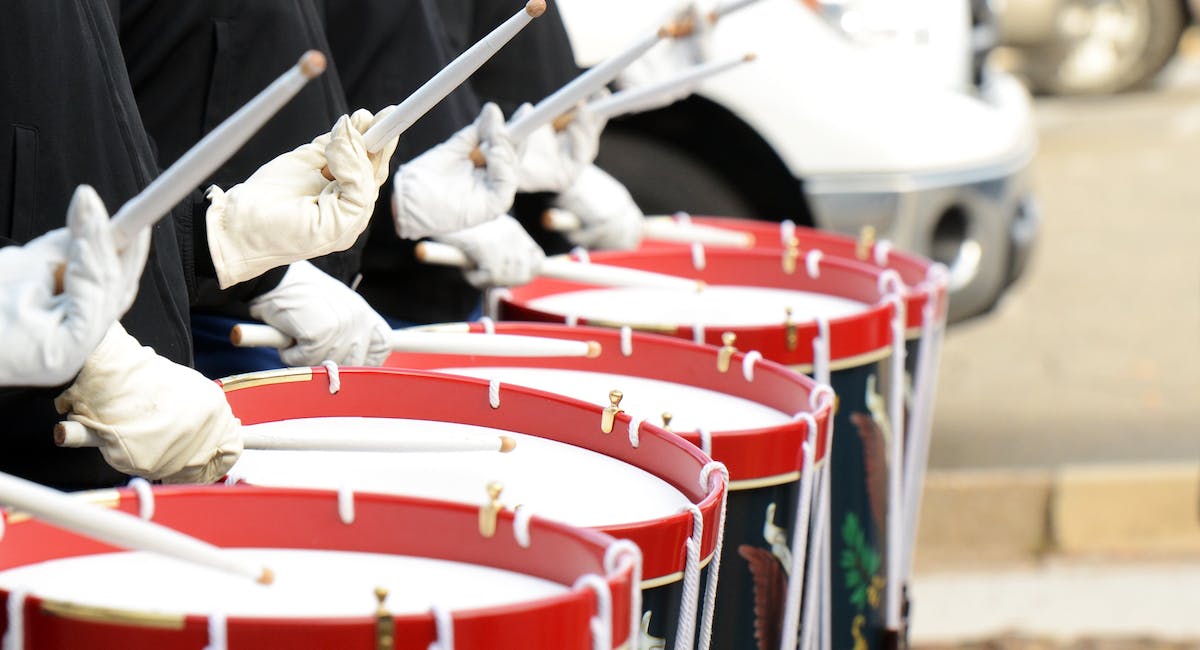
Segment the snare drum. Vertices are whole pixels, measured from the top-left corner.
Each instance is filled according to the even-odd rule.
[[[859,637],[875,648],[882,642],[886,599],[899,603],[898,580],[886,581],[902,565],[899,527],[890,533],[898,541],[888,548],[888,520],[889,492],[901,493],[899,469],[889,462],[891,421],[903,422],[903,357],[909,328],[918,325],[929,294],[910,292],[896,276],[858,262],[830,256],[805,259],[789,251],[706,249],[701,255],[684,248],[673,247],[627,253],[597,253],[590,256],[593,262],[643,269],[703,280],[709,286],[698,294],[639,288],[599,288],[542,278],[498,297],[498,313],[503,319],[564,321],[570,324],[628,326],[719,345],[724,332],[734,332],[740,348],[758,350],[769,359],[794,366],[832,384],[839,398],[832,449],[830,521],[832,574],[829,578],[834,647],[853,647]]]
[[[482,650],[540,648],[593,650],[593,634],[599,634],[601,647],[631,648],[638,556],[605,534],[508,512],[499,513],[494,537],[480,537],[476,507],[387,495],[341,494],[326,491],[188,486],[155,488],[137,493],[124,489],[89,495],[129,513],[147,512],[153,520],[266,564],[276,573],[271,586],[148,553],[123,551],[27,517],[9,514],[0,550],[0,618],[7,650],[106,648],[129,650],[255,650],[263,648],[383,648],[390,634],[397,649],[462,648]]]
[[[572,525],[592,527],[635,542],[644,552],[645,636],[670,641],[681,627],[690,634],[697,625],[698,612],[680,609],[685,587],[698,593],[698,581],[718,545],[726,482],[719,467],[690,443],[650,423],[634,421],[627,413],[612,413],[611,427],[606,427],[604,408],[511,384],[413,370],[352,368],[339,371],[337,393],[331,392],[330,373],[322,367],[245,375],[223,381],[232,409],[249,431],[296,433],[311,427],[325,431],[376,433],[387,436],[503,433],[517,439],[512,453],[482,452],[415,453],[268,451],[246,450],[230,473],[231,478],[259,485],[300,485],[413,495],[474,504],[489,500],[488,483],[497,482],[503,487],[497,501],[502,505],[522,505],[542,516]]]
[[[598,358],[526,358],[401,353],[393,355],[386,365],[443,371],[527,386],[603,404],[612,388],[622,391],[621,407],[637,418],[659,420],[728,468],[730,475],[728,510],[711,648],[755,648],[755,629],[780,630],[793,554],[807,550],[793,547],[793,533],[798,515],[799,478],[803,469],[801,446],[809,436],[809,423],[814,424],[815,457],[823,457],[824,432],[830,417],[832,394],[821,398],[813,381],[778,364],[736,351],[732,344],[721,348],[629,331],[544,324],[503,322],[470,324],[471,331],[600,342],[602,351]],[[778,592],[755,586],[757,581],[778,585]]]

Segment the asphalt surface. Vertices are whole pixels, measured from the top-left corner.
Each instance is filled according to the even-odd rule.
[[[1035,106],[1041,146],[1033,171],[1044,220],[1029,271],[992,314],[949,331],[941,369],[930,466],[936,468],[1056,466],[1063,463],[1180,460],[1200,460],[1200,199],[1200,54],[1190,53],[1173,63],[1157,88],[1146,92],[1094,99],[1039,98]]]

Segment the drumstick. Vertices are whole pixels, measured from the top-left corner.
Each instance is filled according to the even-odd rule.
[[[59,527],[122,548],[151,552],[252,579],[262,584],[272,584],[274,573],[267,567],[240,559],[209,543],[170,528],[121,512],[88,503],[65,493],[4,473],[0,473],[0,502],[15,509],[27,512],[33,516]]]
[[[136,195],[124,203],[112,218],[113,235],[118,249],[124,249],[140,231],[158,221],[223,164],[309,81],[323,73],[326,67],[326,57],[318,50],[308,50],[297,63],[196,143],[173,164]],[[66,267],[60,267],[56,274],[57,293],[61,293],[62,279]]]
[[[540,276],[573,282],[603,286],[653,288],[676,291],[701,291],[705,286],[704,282],[666,274],[610,265],[577,262],[564,256],[555,256],[546,258],[538,272]],[[462,268],[469,268],[473,265],[462,251],[450,245],[424,240],[416,246],[416,256],[419,261],[429,264]]]
[[[742,248],[753,248],[756,241],[754,234],[708,225],[678,222],[673,218],[665,216],[646,217],[642,224],[642,235],[643,239]],[[550,208],[543,213],[542,224],[547,230],[559,232],[572,232],[582,228],[582,221],[571,212],[556,208]]]
[[[546,8],[546,0],[529,0],[525,7],[457,57],[404,100],[387,116],[371,126],[364,135],[364,143],[368,151],[374,153],[380,150],[386,142],[401,135],[432,108],[460,86],[475,72],[533,20],[543,14]],[[477,160],[472,151],[472,160],[482,168],[484,160],[481,153]],[[321,170],[327,179],[334,180],[327,165]]]
[[[674,102],[677,95],[685,89],[689,90],[703,80],[755,60],[756,56],[752,52],[740,57],[735,57],[720,61],[716,61],[692,67],[672,77],[650,84],[626,90],[592,102],[587,105],[588,110],[599,118],[607,119],[628,113],[644,111],[662,107]]]
[[[597,358],[601,352],[601,345],[596,341],[581,341],[542,337],[496,334],[488,335],[464,333],[394,330],[389,335],[389,344],[392,351],[418,353],[495,356],[500,357],[576,357]],[[290,336],[268,325],[240,324],[231,329],[230,340],[236,347],[270,347],[281,349],[291,347],[295,342]]]
[[[453,452],[486,451],[511,452],[516,446],[516,440],[509,436],[449,436],[443,435],[420,437],[406,436],[402,438],[386,437],[356,436],[340,433],[334,435],[324,434],[265,434],[242,430],[243,445],[245,449],[261,450],[382,452]],[[55,427],[55,443],[61,447],[99,447],[102,441],[98,434],[76,421],[62,421]]]

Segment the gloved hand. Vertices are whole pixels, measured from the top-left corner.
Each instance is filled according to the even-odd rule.
[[[54,400],[60,413],[96,432],[102,440],[100,450],[106,461],[116,469],[125,473],[171,483],[210,483],[221,477],[235,463],[243,448],[239,426],[220,388],[194,370],[171,362],[142,346],[118,324],[114,324],[88,359],[74,384]]]
[[[476,267],[463,272],[469,284],[481,289],[500,286],[519,286],[527,283],[538,273],[546,255],[514,218],[506,214],[494,220],[460,231],[440,236],[435,239],[461,249]]]
[[[585,168],[572,186],[555,198],[553,205],[573,213],[581,220],[582,228],[565,234],[573,244],[591,249],[617,249],[628,250],[636,248],[640,242],[644,216],[625,187],[613,177],[594,165],[590,165]]]
[[[270,269],[349,248],[369,223],[381,184],[387,179],[390,159],[399,139],[390,140],[378,153],[368,154],[361,135],[376,121],[391,111],[385,110],[375,117],[367,110],[358,110],[351,116],[341,116],[330,132],[265,164],[246,180],[226,192],[213,185],[208,194],[211,204],[206,215],[209,248],[221,289],[255,277]],[[328,181],[320,170],[327,165],[335,181]]]
[[[340,365],[363,366],[380,366],[390,353],[390,329],[382,317],[371,308],[361,296],[345,285],[305,261],[291,264],[278,287],[250,301],[250,314],[295,339],[293,346],[279,351],[282,361],[291,366],[314,366],[330,359]]]
[[[0,385],[35,385],[50,386],[65,383],[75,375],[111,325],[126,312],[134,300],[149,247],[150,230],[146,229],[122,251],[116,251],[107,211],[94,189],[84,185],[76,189],[67,211],[67,227],[49,232],[25,245],[0,248],[0,328],[6,349],[0,355]],[[61,295],[55,295],[55,271],[66,264]]]
[[[427,151],[399,168],[394,178],[393,213],[396,230],[401,239],[417,239],[460,230],[491,220],[511,207],[516,189],[515,150],[506,130],[502,113],[495,104],[487,103],[472,125],[465,127],[445,142]],[[486,166],[477,169],[470,159],[470,154],[477,146],[486,161]]]
[[[600,134],[606,124],[583,105],[575,109],[574,116],[561,132],[555,130],[551,123],[534,130],[519,147],[518,162],[518,190],[522,192],[548,192],[559,193],[568,189],[584,168],[594,161],[598,152]],[[533,108],[528,104],[524,104],[512,116],[516,119]]]

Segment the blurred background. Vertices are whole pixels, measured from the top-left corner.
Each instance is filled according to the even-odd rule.
[[[1182,38],[1161,72],[1134,83],[1081,88],[1039,86],[1041,90],[1077,94],[1035,96],[1034,111],[1040,147],[1033,165],[1034,186],[1044,215],[1029,267],[991,313],[950,328],[943,358],[915,586],[914,641],[922,648],[1200,648],[1200,428],[1196,423],[1200,378],[1200,222],[1197,216],[1200,188],[1200,31],[1182,24]],[[1006,67],[1020,72],[1030,53],[1001,49],[992,55]]]

